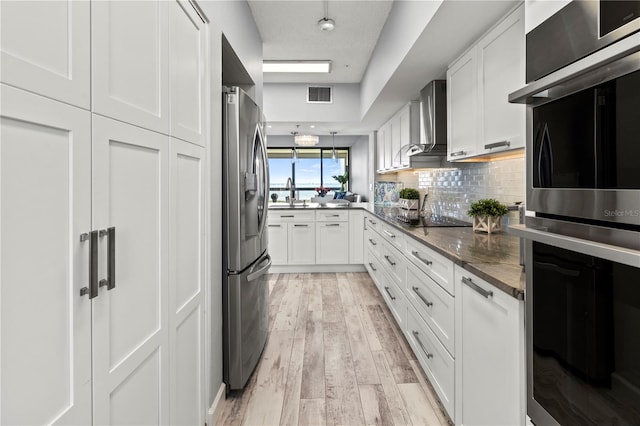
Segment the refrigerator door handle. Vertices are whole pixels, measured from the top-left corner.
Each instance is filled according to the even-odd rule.
[[[262,275],[269,269],[272,264],[272,260],[270,255],[268,253],[263,260],[263,261],[256,263],[249,274],[247,276],[247,281],[249,282],[253,281],[257,278]],[[261,264],[265,265],[263,266],[256,271],[253,270],[256,267]],[[266,260],[266,264],[263,263],[265,263]]]

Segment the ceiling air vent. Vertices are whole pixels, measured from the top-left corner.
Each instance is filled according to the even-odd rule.
[[[308,86],[307,95],[307,103],[332,103],[332,87],[328,86]]]

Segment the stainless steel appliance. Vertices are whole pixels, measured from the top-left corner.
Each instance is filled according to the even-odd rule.
[[[433,80],[422,89],[420,93],[420,107],[421,115],[420,119],[422,123],[424,143],[417,143],[411,146],[407,152],[410,159],[416,162],[421,161],[428,161],[428,157],[446,157],[447,153],[447,132],[446,109],[446,80]]]
[[[267,251],[267,240],[266,223],[267,217],[268,165],[265,141],[262,126],[260,109],[250,97],[237,86],[223,89],[223,233],[225,278],[223,284],[223,376],[228,388],[233,390],[243,388],[258,362],[266,342],[268,331],[268,286],[266,275],[271,265],[271,259]]]
[[[527,239],[526,245],[527,413],[536,425],[597,425],[640,424],[640,294],[640,169],[637,164],[640,154],[640,119],[640,34],[632,30],[640,21],[632,16],[629,24],[607,24],[610,16],[619,16],[629,4],[587,1],[571,3],[527,38],[528,61],[533,61],[535,81],[509,96],[510,101],[527,103],[527,208],[535,215],[526,217],[525,224],[512,227],[512,232]],[[582,49],[585,27],[602,28],[596,48]],[[595,22],[569,18],[580,8],[591,8],[599,17]],[[544,37],[554,33],[554,42],[545,46],[537,37]]]

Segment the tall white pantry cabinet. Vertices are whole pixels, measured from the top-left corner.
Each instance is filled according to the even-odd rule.
[[[40,2],[0,1],[1,46],[0,91],[0,424],[203,424],[205,412],[204,330],[205,300],[204,275],[206,60],[207,26],[202,15],[187,1],[53,1]]]

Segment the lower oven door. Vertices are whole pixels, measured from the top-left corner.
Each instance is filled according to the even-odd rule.
[[[526,254],[527,285],[525,294],[527,311],[527,413],[536,425],[560,424],[565,425],[640,425],[640,254],[639,247],[631,248],[548,232],[551,228],[565,228],[546,219],[528,218],[528,226],[522,229],[521,235],[528,239]],[[640,233],[631,231],[600,230],[611,237],[622,232],[624,241],[636,240],[640,246]],[[597,235],[599,231],[585,226],[585,234]],[[586,225],[568,225],[569,228]]]

